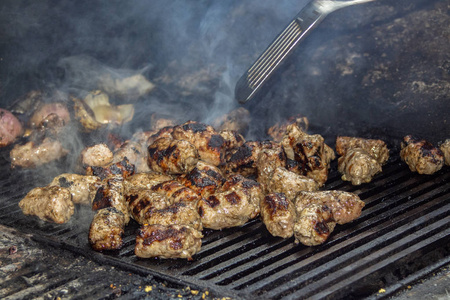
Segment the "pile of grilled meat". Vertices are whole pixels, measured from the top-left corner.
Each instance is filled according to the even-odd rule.
[[[124,229],[132,219],[141,225],[136,238],[135,254],[140,257],[181,258],[190,259],[201,249],[203,228],[217,230],[240,226],[259,216],[269,232],[274,236],[285,238],[295,237],[295,242],[310,246],[318,245],[325,242],[337,224],[345,224],[359,217],[365,203],[355,194],[338,190],[328,191],[320,190],[327,180],[331,161],[336,158],[334,150],[325,144],[322,135],[306,133],[308,123],[306,118],[297,117],[271,127],[268,132],[272,139],[264,141],[246,141],[233,120],[242,120],[241,115],[249,115],[242,108],[221,119],[216,128],[193,120],[176,126],[173,120],[163,119],[153,120],[154,130],[136,132],[130,139],[123,142],[114,139],[109,145],[101,143],[88,146],[79,154],[76,173],[67,173],[56,176],[48,186],[34,188],[19,203],[24,214],[33,215],[50,222],[67,223],[74,213],[75,204],[88,205],[95,211],[88,238],[93,249],[100,251],[120,249],[123,245]],[[42,116],[34,121],[27,141],[15,145],[10,153],[12,167],[35,167],[69,154],[58,140],[70,117],[68,109],[60,102],[36,110]],[[341,136],[336,138],[336,151],[339,155],[338,167],[343,179],[357,185],[369,182],[375,174],[379,173],[390,156],[385,142],[378,140]],[[411,170],[423,174],[429,174],[438,170],[450,160],[450,139],[437,148],[427,142],[407,136],[400,154]],[[77,120],[84,115],[76,115]]]

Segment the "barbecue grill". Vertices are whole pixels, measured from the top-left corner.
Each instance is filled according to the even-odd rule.
[[[330,37],[331,46],[353,42],[354,52],[365,53],[358,42],[362,35],[372,35],[387,28],[393,29],[385,36],[376,38],[397,42],[395,34],[408,35],[400,29],[402,20],[411,21],[422,13],[426,17],[433,12],[444,19],[445,7],[448,16],[448,5],[443,1],[400,1],[396,4],[373,3],[368,5],[369,9],[358,7],[352,8],[352,18],[342,21],[345,12],[337,12],[324,21],[321,27],[305,41],[305,47],[297,50],[277,76],[272,79],[261,99],[254,99],[246,106],[256,118],[251,125],[250,136],[259,136],[268,125],[266,117],[275,113],[280,119],[299,107],[312,112],[310,132],[322,134],[331,147],[337,134],[357,135],[386,140],[391,151],[391,158],[371,183],[355,186],[341,180],[334,160],[329,178],[324,189],[336,189],[357,193],[366,204],[361,217],[351,223],[337,227],[325,244],[314,247],[295,245],[292,239],[273,238],[259,220],[253,220],[241,227],[219,231],[205,230],[202,248],[193,261],[153,259],[139,259],[134,254],[134,242],[138,225],[133,223],[126,227],[125,245],[121,250],[101,253],[91,250],[87,239],[89,224],[94,212],[80,205],[69,223],[60,225],[48,223],[23,215],[17,203],[34,187],[48,185],[48,178],[68,170],[65,160],[36,170],[10,170],[9,147],[0,150],[0,224],[21,232],[46,249],[62,249],[69,252],[77,259],[85,259],[89,262],[83,271],[96,273],[91,264],[95,263],[107,267],[114,266],[119,277],[129,273],[138,276],[149,276],[172,287],[209,290],[212,296],[227,296],[238,299],[297,299],[301,298],[348,299],[366,297],[381,298],[390,296],[450,263],[450,174],[448,165],[434,175],[419,175],[411,172],[399,157],[399,141],[403,135],[411,133],[419,134],[435,143],[450,135],[448,120],[448,89],[426,89],[432,85],[432,79],[424,78],[425,87],[411,74],[375,69],[380,73],[370,72],[370,66],[388,64],[387,69],[405,66],[407,59],[382,61],[383,53],[389,50],[400,57],[396,44],[383,48],[376,41],[364,67],[354,65],[352,61],[347,65],[329,69],[330,59],[323,58],[324,46],[317,48],[323,41],[319,36]],[[2,103],[6,103],[16,95],[34,88],[42,81],[49,81],[48,74],[34,75],[36,71],[25,70],[18,76],[6,80],[9,71],[16,75],[10,68],[1,72]],[[73,276],[52,273],[50,281],[28,296],[39,297],[40,293],[71,284],[77,279]],[[427,73],[422,69],[408,70],[419,72],[418,77],[435,74],[439,84],[448,80],[448,57],[443,54],[436,59],[443,62],[435,70]],[[98,282],[85,281],[78,287],[78,291],[71,290],[72,298],[85,298]],[[117,296],[108,286],[110,278],[105,277],[93,298],[113,298]],[[426,114],[413,124],[405,124],[416,113],[421,113],[426,101],[416,103],[416,99],[428,95],[433,102]],[[330,72],[319,79],[309,73],[311,68]],[[46,272],[51,267],[29,263],[34,272]],[[297,93],[304,93],[306,99],[315,96],[327,102],[313,101],[308,105]],[[400,98],[410,97],[411,103],[388,103],[399,99],[386,96],[395,94]],[[168,97],[171,103],[174,95],[160,88],[154,95]],[[191,97],[176,95],[193,110],[199,106],[188,102]],[[3,296],[19,299],[24,295],[20,289]],[[267,44],[277,31],[286,24],[281,23],[260,45]],[[124,299],[138,296],[125,288],[120,294]],[[346,112],[338,118],[328,110],[318,113],[325,105],[337,110],[336,115]],[[347,53],[338,53],[334,66],[348,58]],[[211,98],[202,94],[196,101],[207,103]],[[69,50],[70,44],[58,56],[73,54]],[[313,64],[304,65],[304,57],[312,57]],[[392,83],[403,78],[405,85],[399,87]],[[374,16],[378,12],[390,12],[389,17]],[[3,52],[11,57],[11,50],[3,44]],[[413,62],[421,54],[414,52],[409,59]],[[430,58],[424,57],[424,65],[430,66]],[[54,58],[44,60],[52,68]],[[355,80],[366,85],[355,88]],[[350,77],[341,68],[354,72]],[[136,121],[142,121],[143,115],[138,113]],[[208,88],[213,89],[220,85],[216,82]],[[305,92],[302,82],[311,89]],[[253,59],[248,59],[242,68],[247,66]],[[399,77],[382,77],[384,73]],[[351,27],[350,33],[345,31],[346,25]],[[114,50],[110,50],[102,55],[110,55]],[[253,52],[260,54],[261,46]],[[357,19],[357,25],[348,25]],[[157,65],[155,73],[162,67]]]

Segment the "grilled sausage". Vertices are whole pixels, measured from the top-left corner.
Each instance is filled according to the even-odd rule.
[[[123,213],[113,207],[98,209],[91,223],[89,231],[89,242],[92,248],[97,251],[122,249],[125,223],[125,217]]]

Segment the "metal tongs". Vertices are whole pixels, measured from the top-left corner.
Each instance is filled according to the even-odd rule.
[[[235,97],[240,103],[244,103],[252,99],[257,92],[269,78],[281,63],[308,34],[330,13],[344,7],[373,1],[375,0],[313,0],[304,7],[289,24],[276,38],[239,80],[236,85],[235,92]]]

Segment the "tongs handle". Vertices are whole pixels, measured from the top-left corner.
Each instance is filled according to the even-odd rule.
[[[349,0],[345,1],[327,0],[314,0],[306,5],[280,34],[275,39],[254,63],[244,74],[238,81],[235,88],[235,97],[241,104],[251,100],[282,62],[294,49],[327,15],[333,11],[351,5],[368,2],[374,0]]]

